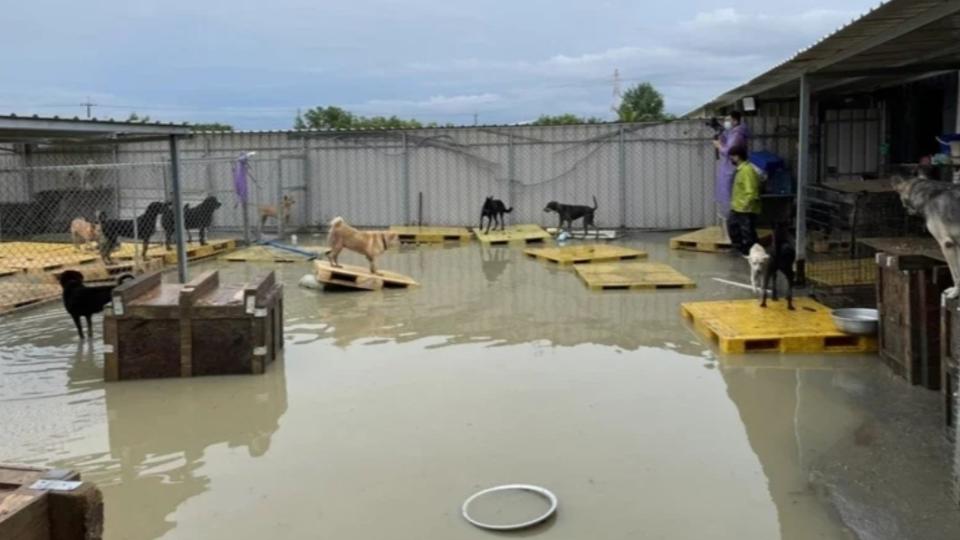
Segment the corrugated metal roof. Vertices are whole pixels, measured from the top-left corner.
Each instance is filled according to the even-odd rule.
[[[960,0],[889,0],[808,47],[797,52],[794,56],[750,81],[720,96],[687,115],[696,117],[701,113],[729,105],[749,96],[762,97],[766,94],[781,96],[793,96],[797,95],[796,83],[803,74],[814,74],[833,78],[833,82],[821,86],[834,88],[842,86],[842,74],[851,73],[850,79],[865,79],[855,74],[872,70],[879,76],[881,71],[886,70],[891,73],[910,65],[921,65],[947,61],[960,63],[960,41],[956,38],[960,30]]]
[[[169,135],[188,135],[192,132],[187,124],[129,122],[112,120],[70,118],[11,115],[0,115],[0,142],[13,143],[85,142],[100,141],[122,142]]]

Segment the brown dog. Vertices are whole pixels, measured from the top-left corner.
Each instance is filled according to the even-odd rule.
[[[259,207],[260,219],[260,225],[262,229],[267,219],[272,218],[277,219],[278,217],[277,207],[273,205],[263,205]],[[283,211],[283,219],[285,225],[289,225],[291,210],[295,202],[293,198],[287,195],[283,195],[281,204]]]
[[[328,236],[328,246],[330,250],[326,255],[334,267],[342,267],[338,262],[339,253],[345,248],[363,255],[369,260],[371,274],[378,274],[375,265],[375,258],[399,243],[399,234],[391,231],[360,231],[348,225],[340,216],[331,221]]]
[[[98,223],[92,223],[81,217],[77,217],[71,222],[70,229],[71,236],[75,249],[81,250],[88,244],[92,242],[98,242],[101,235],[101,225]]]

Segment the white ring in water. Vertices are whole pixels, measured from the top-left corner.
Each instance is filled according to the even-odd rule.
[[[552,492],[539,486],[520,484],[512,484],[493,487],[476,493],[467,499],[462,505],[462,515],[466,520],[475,526],[483,529],[505,531],[525,529],[544,522],[556,513],[558,506],[558,499]],[[487,524],[472,518],[469,514],[469,505],[480,497],[493,493],[506,491],[522,491],[534,493],[546,499],[550,506],[545,513],[531,520],[521,523],[502,525]]]

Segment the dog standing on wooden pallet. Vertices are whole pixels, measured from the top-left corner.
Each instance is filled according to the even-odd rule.
[[[953,277],[954,285],[943,293],[947,298],[954,299],[960,297],[960,247],[960,185],[918,177],[910,180],[899,178],[894,181],[894,189],[899,193],[902,202],[908,213],[924,217],[928,231],[936,240],[940,246]]]
[[[157,227],[157,218],[170,206],[170,202],[151,202],[147,207],[144,213],[135,220],[129,219],[104,219],[102,213],[98,217],[102,230],[103,240],[100,244],[100,254],[106,264],[113,264],[111,254],[118,245],[118,238],[142,238],[142,258],[146,258],[149,242]]]
[[[559,224],[558,229],[561,231],[565,230],[570,234],[574,220],[583,219],[584,236],[588,236],[591,225],[595,229],[597,238],[600,236],[600,230],[595,224],[595,213],[598,208],[598,204],[595,195],[593,199],[594,206],[592,208],[584,205],[570,205],[559,203],[555,201],[549,202],[544,209],[544,212],[554,212],[558,214],[559,218]],[[565,222],[567,225],[566,229],[564,226]]]
[[[70,232],[73,244],[76,250],[80,251],[90,243],[99,242],[102,233],[102,229],[100,223],[92,223],[81,217],[77,217],[71,223],[70,228]]]
[[[379,275],[375,265],[375,259],[390,248],[395,246],[400,242],[398,233],[390,231],[360,231],[348,225],[342,217],[336,217],[331,221],[328,236],[328,249],[327,258],[334,267],[342,267],[338,262],[339,253],[345,248],[365,256],[369,262],[371,274]]]
[[[484,234],[489,233],[492,223],[495,231],[497,222],[499,220],[500,230],[504,230],[504,224],[503,219],[504,215],[512,213],[513,208],[508,208],[502,200],[496,199],[492,196],[486,198],[482,208],[480,224],[480,229],[484,229],[484,219],[487,219],[487,225]]]

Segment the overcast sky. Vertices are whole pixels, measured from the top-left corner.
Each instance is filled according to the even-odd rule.
[[[85,113],[80,104],[91,98],[95,117],[125,117],[132,111],[169,121],[223,121],[244,129],[282,129],[290,127],[298,108],[335,104],[364,115],[393,115],[443,123],[472,124],[477,113],[480,123],[513,123],[566,112],[612,118],[614,68],[620,70],[624,87],[639,81],[652,81],[665,95],[669,112],[682,114],[776,64],[877,4],[877,0],[744,0],[645,2],[634,0],[474,0],[466,3],[447,0],[270,0],[84,0],[8,2],[2,7],[0,113],[73,116]]]

